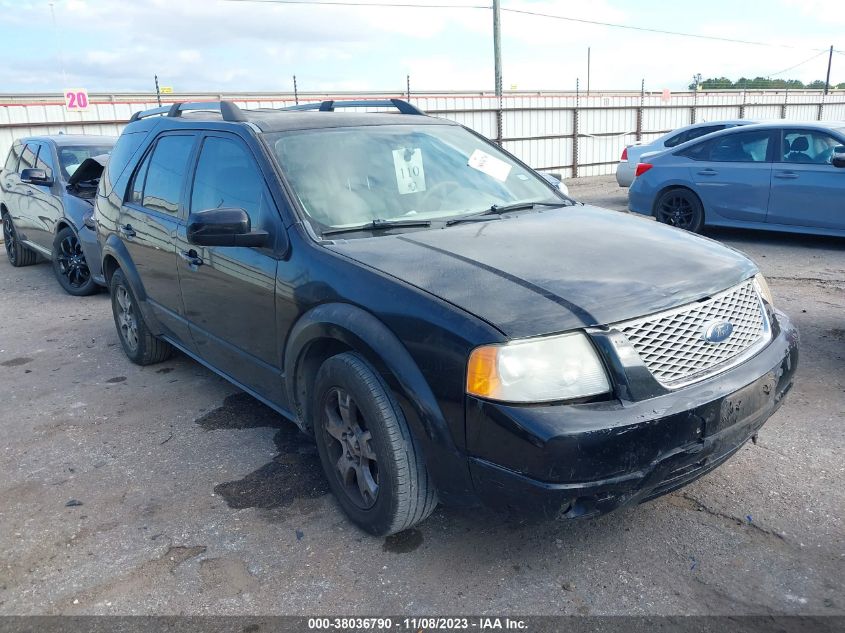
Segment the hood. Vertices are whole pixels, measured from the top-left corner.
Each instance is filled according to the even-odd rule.
[[[334,242],[326,248],[412,284],[490,323],[510,338],[528,337],[590,326],[609,324],[657,312],[702,299],[741,282],[756,273],[756,266],[741,253],[704,238],[635,215],[580,205],[575,207],[528,212],[497,220],[462,224],[446,228]]]
[[[104,154],[85,159],[73,173],[68,180],[69,186],[74,186],[80,183],[99,179],[108,160],[109,154]]]

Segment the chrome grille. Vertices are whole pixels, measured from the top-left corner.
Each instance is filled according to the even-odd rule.
[[[614,327],[624,334],[656,379],[666,387],[678,387],[719,372],[747,357],[766,344],[770,337],[769,321],[762,302],[753,282],[750,280],[704,301],[686,305],[681,308],[618,324]],[[734,329],[727,339],[719,343],[705,341],[703,334],[709,324],[716,321],[729,321]]]

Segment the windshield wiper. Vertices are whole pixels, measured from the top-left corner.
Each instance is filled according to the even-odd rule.
[[[549,207],[561,207],[569,205],[567,201],[562,200],[558,202],[547,202],[543,201],[535,202],[523,202],[506,205],[493,205],[487,210],[480,215],[500,215],[507,212],[531,209],[538,206]]]
[[[549,207],[559,207],[568,206],[569,201],[551,202],[540,201],[538,202],[525,202],[515,203],[508,205],[492,205],[489,209],[479,212],[452,219],[447,221],[445,225],[450,226],[458,223],[489,220],[500,219],[498,216],[508,212],[514,211],[531,209],[538,206]]]
[[[431,222],[427,220],[394,220],[374,219],[373,221],[360,225],[348,227],[342,227],[332,228],[322,231],[321,235],[324,236],[349,232],[382,230],[386,230],[394,228],[417,227],[427,227],[431,225]]]

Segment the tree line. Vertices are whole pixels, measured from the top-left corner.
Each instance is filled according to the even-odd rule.
[[[764,77],[748,78],[742,77],[735,81],[725,77],[694,80],[689,86],[689,90],[716,90],[737,89],[741,90],[752,89],[796,89],[823,90],[825,86],[825,80],[817,80],[807,83],[794,79],[772,79]],[[845,82],[837,84],[831,83],[831,89],[845,89]]]

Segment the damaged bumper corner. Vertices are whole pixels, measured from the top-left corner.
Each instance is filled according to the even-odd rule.
[[[481,501],[492,507],[525,515],[555,518],[584,518],[606,513],[617,508],[646,501],[686,485],[724,462],[758,431],[781,404],[792,383],[798,360],[798,332],[785,315],[776,311],[778,330],[771,343],[754,357],[721,374],[673,392],[636,402],[614,401],[585,404],[534,406],[513,406],[472,399],[467,403],[467,438],[473,484]]]

